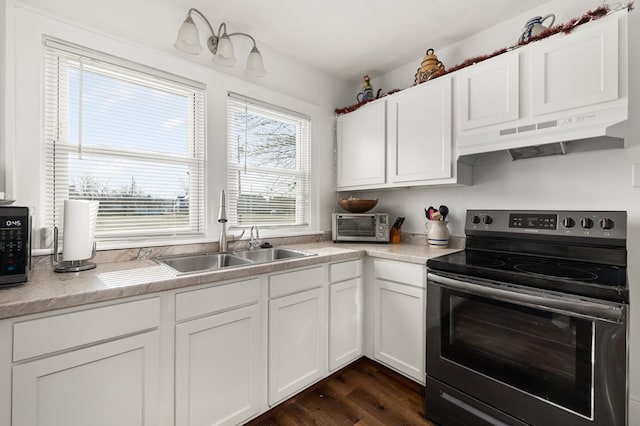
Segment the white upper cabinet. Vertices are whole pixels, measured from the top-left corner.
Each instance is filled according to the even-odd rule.
[[[465,164],[457,163],[457,157],[453,155],[455,146],[452,136],[452,89],[450,76],[443,76],[366,105],[354,112],[338,117],[337,122],[337,190],[372,189],[432,185],[471,184],[471,168]]]
[[[519,119],[519,94],[520,86],[519,55],[516,51],[504,54],[459,71],[456,75],[457,89],[458,117],[460,129],[464,131],[502,123]]]
[[[626,10],[577,27],[569,34],[560,33],[481,62],[454,73],[455,111],[454,137],[459,155],[464,155],[603,136],[625,137],[614,125],[628,118],[628,40],[627,32],[628,20]]]
[[[385,167],[386,161],[385,157],[386,135],[386,110],[384,101],[378,101],[365,106],[354,112],[338,117],[337,122],[337,187],[353,187],[377,185],[385,184],[386,171]]]
[[[618,55],[619,49],[618,20],[613,19],[589,26],[568,36],[560,37],[535,43],[531,46],[532,62],[532,91],[533,113],[537,115],[611,101],[618,98]]]
[[[448,76],[437,79],[393,96],[387,103],[388,122],[389,172],[389,180],[393,183],[415,182],[441,178],[448,178],[452,176],[451,154],[452,150],[451,105],[451,80]]]

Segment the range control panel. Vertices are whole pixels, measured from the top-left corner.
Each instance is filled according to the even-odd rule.
[[[547,235],[621,239],[626,239],[627,221],[627,211],[521,211],[499,210],[468,210],[466,218],[465,231],[476,232],[480,231],[514,233],[531,233]]]
[[[27,207],[0,207],[0,285],[13,284],[23,282],[27,280],[30,253],[29,240],[29,215]]]

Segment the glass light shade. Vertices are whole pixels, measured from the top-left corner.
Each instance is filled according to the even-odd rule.
[[[257,48],[254,46],[248,55],[245,72],[248,75],[256,77],[262,77],[266,75],[266,71],[263,64],[263,60],[261,55]]]
[[[231,66],[235,65],[237,61],[235,56],[234,49],[233,45],[228,35],[225,32],[218,40],[217,51],[215,55],[214,54],[214,59],[216,62],[226,66]]]
[[[202,50],[199,38],[199,33],[197,28],[191,17],[187,17],[181,26],[174,46],[181,51],[192,54],[199,54]]]

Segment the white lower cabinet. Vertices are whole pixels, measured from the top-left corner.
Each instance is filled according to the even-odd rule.
[[[175,388],[176,392],[176,426],[185,426],[238,424],[258,413],[261,400],[259,381],[261,354],[259,347],[260,340],[259,309],[257,304],[178,324],[176,328]]]
[[[424,384],[425,297],[424,266],[382,259],[367,261],[367,275],[363,274],[363,260],[356,259],[252,277],[243,281],[208,284],[191,288],[159,293],[151,297],[137,298],[9,319],[0,321],[0,340],[8,342],[0,351],[0,426],[150,426],[174,424],[178,426],[233,425],[242,424],[361,356],[362,352]]]
[[[193,289],[178,293],[175,298],[176,309],[175,314],[178,323],[175,327],[175,426],[237,425],[244,422],[266,407],[266,391],[263,385],[266,381],[265,351],[259,301],[262,281],[256,278],[247,280]]]
[[[329,370],[333,371],[360,357],[363,352],[363,325],[362,318],[363,314],[362,269],[362,260],[343,262],[330,265],[329,316]]]
[[[88,335],[87,331],[94,327],[96,335],[113,333],[122,327],[132,329],[158,323],[157,300],[130,303],[132,315],[124,319],[109,315],[122,313],[121,305],[53,316],[14,324],[14,362],[27,352],[36,358],[15,362],[12,371],[12,391],[11,402],[13,426],[112,426],[154,426],[162,423],[159,418],[160,352],[160,339],[158,330],[150,330],[100,343],[91,342],[78,348],[64,347],[64,337],[60,348],[65,350],[47,354],[56,335],[69,337],[70,342]],[[28,349],[19,350],[21,341],[25,342],[42,331],[52,336],[51,342],[43,342]],[[141,313],[135,314],[136,307],[143,313],[152,313],[151,317],[141,318]],[[94,321],[99,319],[111,321],[105,325]],[[59,329],[60,324],[70,325],[68,330]]]
[[[374,296],[373,317],[374,321],[373,340],[374,359],[384,363],[423,384],[425,383],[425,315],[426,303],[423,266],[392,261],[374,260]]]
[[[294,394],[308,385],[324,377],[327,372],[327,327],[326,286],[270,300],[269,305],[269,404],[272,405]]]
[[[329,359],[329,369],[333,371],[362,356],[362,333],[361,316],[362,302],[361,279],[357,278],[331,285],[330,290]]]

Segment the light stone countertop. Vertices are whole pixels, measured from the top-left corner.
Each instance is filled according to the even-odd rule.
[[[311,252],[316,256],[224,269],[207,272],[177,276],[150,259],[121,261],[98,264],[97,268],[87,271],[72,273],[54,273],[52,268],[38,268],[32,271],[29,281],[22,285],[0,289],[0,319],[36,313],[135,296],[209,283],[245,278],[260,274],[270,273],[324,263],[350,260],[368,256],[412,263],[423,264],[430,258],[458,251],[460,249],[434,249],[425,245],[411,244],[348,244],[328,242],[311,243],[280,246]]]

